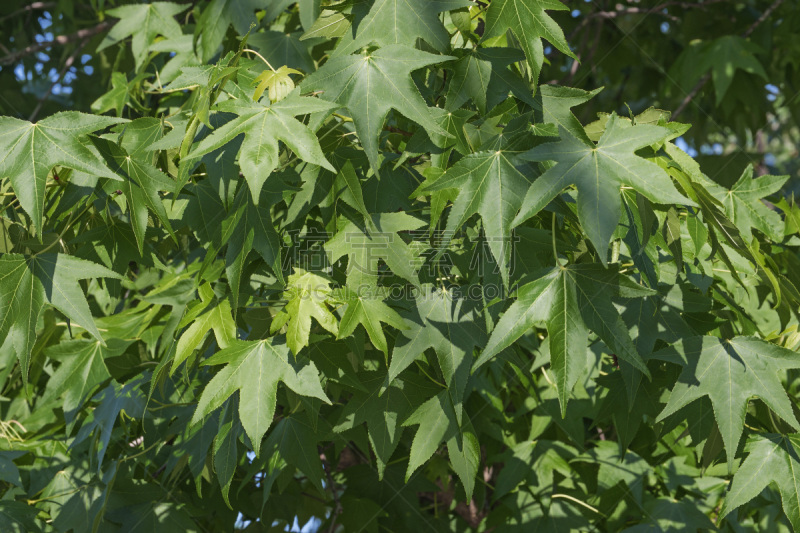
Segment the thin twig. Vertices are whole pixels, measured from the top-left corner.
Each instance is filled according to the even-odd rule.
[[[56,79],[52,83],[44,95],[39,100],[36,107],[28,119],[29,122],[34,122],[36,119],[44,104],[49,98],[56,85],[61,82],[69,69],[73,64],[77,56],[83,49],[88,42],[87,38],[79,44],[66,60]]]
[[[26,6],[0,18],[0,23],[10,18],[12,18],[18,15],[36,10],[44,10],[53,8],[58,6],[55,2],[34,2]]]
[[[331,491],[334,501],[335,506],[331,516],[331,522],[327,533],[334,533],[336,528],[336,521],[337,517],[342,511],[342,506],[338,496],[333,478],[330,472],[330,462],[326,461],[323,468],[325,472],[328,485]]]
[[[598,11],[586,14],[581,23],[569,34],[568,41],[571,42],[575,34],[588,24],[593,18],[612,19],[625,15],[642,14],[642,15],[657,14],[675,21],[681,20],[676,16],[662,11],[669,7],[678,6],[687,9],[703,9],[707,6],[713,4],[723,2],[728,0],[707,0],[706,2],[696,3],[677,1],[671,1],[660,4],[648,9],[636,7],[628,7],[612,11]]]
[[[53,40],[31,45],[23,49],[0,58],[0,65],[13,64],[23,57],[46,49],[56,45],[61,45],[76,41],[87,39],[110,28],[112,24],[110,22],[104,21],[93,27],[80,30],[72,34],[56,36]]]

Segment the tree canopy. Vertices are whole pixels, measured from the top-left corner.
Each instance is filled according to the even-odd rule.
[[[163,2],[112,0],[3,1],[0,16],[0,530],[20,532],[403,531],[800,531],[800,211],[793,196],[800,182],[800,10],[794,0],[564,0],[202,0]]]

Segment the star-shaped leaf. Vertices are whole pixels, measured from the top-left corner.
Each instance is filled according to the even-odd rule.
[[[293,415],[281,419],[270,433],[264,445],[265,453],[272,464],[276,458],[280,458],[293,468],[297,468],[306,475],[320,493],[324,491],[323,480],[324,472],[319,453],[317,452],[318,432],[300,417]]]
[[[657,419],[662,420],[686,405],[704,396],[710,399],[727,454],[729,469],[732,468],[735,453],[744,427],[745,415],[750,397],[758,397],[773,411],[796,430],[800,429],[793,412],[792,405],[779,379],[779,372],[785,369],[800,368],[797,353],[753,337],[739,337],[729,340],[706,336],[684,339],[665,349],[655,353],[652,357],[682,365],[683,369],[664,409]]]
[[[764,81],[768,79],[764,68],[754,54],[764,52],[758,45],[737,35],[726,35],[709,42],[703,42],[694,47],[688,47],[686,55],[679,64],[692,74],[686,79],[699,79],[701,75],[710,70],[713,80],[717,105],[719,105],[729,89],[734,78],[736,71],[740,70],[761,77]],[[691,81],[690,87],[697,81]]]
[[[447,392],[443,391],[426,402],[414,411],[403,424],[404,426],[419,425],[412,444],[406,476],[406,482],[418,467],[427,462],[442,442],[446,442],[448,453],[453,469],[459,477],[464,487],[468,502],[472,499],[475,479],[480,461],[480,449],[478,439],[466,414],[460,427],[459,425],[453,403]]]
[[[424,40],[439,52],[444,52],[449,48],[450,37],[440,19],[439,13],[473,5],[470,0],[374,0],[367,13],[363,7],[357,5],[354,9],[354,20],[350,29],[342,38],[333,54],[335,56],[353,53],[363,47],[373,43],[382,46],[398,44],[414,47],[418,39]]]
[[[446,99],[446,110],[456,110],[466,101],[471,98],[482,115],[507,98],[509,93],[513,93],[515,97],[530,105],[534,105],[533,90],[515,73],[507,67],[513,63],[525,59],[520,51],[512,48],[481,48],[464,52],[459,59],[452,64],[453,76],[449,83]]]
[[[423,193],[452,189],[458,190],[458,195],[449,214],[442,247],[446,246],[455,233],[473,214],[478,213],[482,219],[490,250],[498,263],[504,282],[508,282],[508,267],[511,250],[511,235],[512,221],[522,204],[522,200],[531,183],[530,178],[520,172],[515,165],[510,152],[499,150],[474,153],[461,159],[441,176],[430,184],[425,184],[421,191]]]
[[[407,416],[427,398],[426,393],[430,387],[416,380],[414,375],[408,375],[395,379],[386,387],[387,374],[384,367],[383,371],[364,373],[360,375],[358,380],[366,390],[356,393],[345,405],[338,423],[332,428],[337,432],[343,432],[365,422],[371,446],[375,453],[379,476],[382,478],[386,466],[399,443],[404,428],[401,423]]]
[[[379,135],[388,112],[393,109],[422,126],[431,134],[450,136],[436,121],[410,76],[411,71],[455,58],[448,56],[435,55],[401,45],[388,45],[371,52],[332,58],[318,70],[305,79],[300,86],[303,92],[324,91],[322,98],[335,102],[349,111],[354,123],[357,134],[375,172],[379,171],[378,157]]]
[[[42,229],[46,182],[49,172],[57,165],[116,180],[122,179],[105,166],[100,158],[91,152],[84,144],[87,134],[126,120],[69,111],[54,114],[34,124],[26,121],[10,117],[0,117],[0,179],[9,179],[22,207],[30,217],[38,234]]]
[[[92,138],[93,143],[114,172],[128,177],[120,185],[120,189],[125,197],[132,227],[135,235],[139,253],[143,254],[143,244],[148,223],[148,211],[153,212],[177,243],[170,221],[160,195],[160,191],[172,191],[176,184],[166,175],[142,157],[131,157],[124,148],[106,139],[98,138]]]
[[[214,0],[204,8],[197,23],[195,31],[196,37],[200,38],[199,46],[203,61],[207,61],[213,57],[221,45],[230,24],[232,24],[239,35],[247,34],[251,23],[259,23],[255,11],[259,9],[263,9],[265,5],[264,0]]]
[[[637,150],[663,140],[671,133],[667,128],[650,125],[627,125],[613,113],[603,135],[597,144],[578,139],[563,127],[558,128],[562,137],[558,142],[542,144],[522,154],[522,158],[534,161],[553,161],[557,163],[535,180],[525,196],[520,212],[511,224],[515,226],[536,214],[567,186],[575,185],[577,192],[577,213],[583,229],[598,252],[601,261],[605,264],[607,251],[611,236],[618,223],[622,206],[620,191],[623,186],[631,187],[654,203],[694,205],[692,201],[680,194],[665,171],[656,164],[634,154]]]
[[[45,253],[27,257],[19,254],[3,254],[0,258],[0,339],[10,337],[20,362],[23,378],[27,380],[29,360],[36,337],[37,320],[46,301],[88,332],[100,342],[104,342],[96,326],[82,289],[78,280],[99,277],[121,278],[118,274],[95,263],[64,254]]]
[[[96,340],[73,340],[64,342],[48,348],[45,354],[61,363],[48,381],[47,388],[43,401],[62,397],[64,414],[68,417],[72,417],[83,402],[96,386],[111,378],[104,359],[121,355],[132,342],[120,339],[112,339],[105,345]]]
[[[274,317],[271,327],[273,333],[288,323],[287,335],[287,344],[296,356],[303,347],[308,345],[311,326],[312,317],[325,329],[334,334],[338,334],[338,322],[328,306],[333,304],[329,280],[319,275],[295,267],[295,271],[288,279],[288,285],[284,293],[284,298],[288,301],[283,309]]]
[[[735,509],[756,497],[770,484],[778,489],[783,504],[783,508],[795,531],[800,531],[800,434],[795,433],[790,435],[756,434],[750,437],[747,445],[748,455],[735,474],[730,490],[726,495],[719,517],[723,518]]]
[[[613,297],[644,297],[655,293],[618,274],[615,268],[606,269],[596,263],[558,267],[536,280],[521,287],[517,293],[517,299],[506,311],[493,330],[487,345],[475,364],[475,369],[512,344],[534,325],[544,325],[548,331],[551,369],[555,375],[562,416],[565,416],[569,394],[586,367],[586,353],[589,331],[596,333],[604,343],[620,357],[648,376],[649,372],[642,359],[636,350],[625,325],[612,302]]]
[[[774,241],[783,241],[784,223],[779,213],[767,207],[761,200],[766,197],[779,191],[789,178],[789,175],[779,176],[766,175],[753,179],[753,166],[749,164],[737,181],[721,200],[724,206],[726,213],[739,230],[747,243],[752,242],[752,229],[756,229]]]
[[[108,15],[120,19],[109,32],[96,50],[100,51],[130,36],[133,37],[131,46],[137,71],[147,56],[148,48],[159,34],[165,37],[174,37],[182,34],[181,25],[173,18],[178,14],[186,10],[190,6],[167,2],[154,2],[152,3],[120,6],[106,11]]]
[[[589,143],[589,138],[585,130],[571,109],[588,101],[600,92],[602,88],[591,91],[586,91],[576,88],[555,85],[543,84],[539,88],[536,98],[540,103],[542,111],[542,124],[549,124],[566,129],[575,137]]]
[[[401,332],[402,338],[398,338],[393,351],[388,377],[389,381],[393,380],[429,348],[436,352],[441,370],[456,408],[459,409],[472,365],[474,348],[483,346],[486,341],[486,336],[484,319],[476,302],[426,285],[419,291],[416,301],[415,311],[407,320],[410,328]]]
[[[264,183],[279,164],[279,141],[283,141],[301,160],[335,171],[323,154],[316,136],[310,128],[293,117],[298,115],[316,112],[327,112],[335,108],[335,105],[320,99],[301,97],[295,93],[271,106],[245,99],[229,100],[219,105],[218,110],[236,113],[238,117],[223,125],[201,141],[196,146],[188,155],[189,160],[198,158],[225,145],[241,134],[245,135],[239,154],[239,164],[250,188],[253,198],[256,203]]]
[[[251,250],[255,249],[272,270],[281,284],[285,283],[281,265],[281,243],[280,238],[273,224],[269,209],[264,205],[255,205],[247,188],[240,188],[234,201],[233,212],[228,218],[231,225],[230,238],[227,243],[226,258],[226,272],[231,287],[233,308],[239,308],[239,295],[242,277],[242,273],[247,257]]]
[[[558,0],[495,0],[489,4],[484,35],[484,39],[504,35],[509,28],[520,42],[525,53],[533,74],[534,83],[536,82],[544,60],[542,38],[546,39],[561,52],[570,57],[575,58],[569,46],[559,25],[547,14],[545,10],[566,10],[570,9]]]
[[[340,339],[350,336],[359,324],[363,326],[375,347],[388,355],[388,347],[381,323],[400,329],[405,329],[407,325],[400,315],[394,310],[381,300],[374,297],[362,296],[351,290],[346,288],[333,291],[333,297],[347,305],[340,321],[338,337]]]
[[[347,287],[361,295],[366,291],[371,291],[377,287],[379,272],[378,268],[380,259],[390,268],[394,274],[414,284],[418,284],[417,272],[422,262],[419,256],[421,250],[413,244],[407,244],[398,233],[418,229],[424,225],[423,221],[401,212],[393,213],[374,214],[371,218],[372,227],[368,231],[345,219],[335,235],[324,246],[331,262],[337,262],[342,256],[348,255],[347,278]]]
[[[257,341],[236,341],[229,347],[215,354],[204,362],[205,366],[226,364],[212,379],[203,390],[191,423],[197,423],[221,406],[234,392],[239,391],[239,417],[256,453],[259,453],[262,438],[273,421],[276,405],[278,383],[282,382],[297,394],[318,399],[330,403],[321,386],[319,373],[313,363],[300,364],[289,352],[288,345],[274,339]]]

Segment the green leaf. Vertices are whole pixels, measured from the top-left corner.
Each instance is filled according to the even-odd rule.
[[[407,244],[398,233],[417,229],[424,225],[423,221],[404,213],[371,214],[372,228],[368,231],[345,219],[335,235],[325,243],[325,249],[331,262],[334,263],[344,256],[348,255],[347,278],[347,287],[359,294],[369,292],[376,293],[379,276],[379,261],[383,261],[391,269],[393,273],[415,285],[419,283],[417,273],[423,261],[419,256],[421,249],[413,244]]]
[[[646,502],[643,507],[643,512],[647,519],[641,523],[623,530],[624,533],[646,533],[655,531],[680,533],[688,530],[695,531],[716,530],[716,526],[702,511],[696,500],[686,497],[677,501],[671,498],[662,497]]]
[[[228,348],[236,339],[236,326],[232,316],[232,311],[228,300],[220,300],[206,312],[195,319],[178,340],[170,374],[174,373],[177,368],[188,358],[203,340],[208,332],[213,331],[219,348]],[[203,308],[208,307],[216,298],[209,284],[205,284],[198,289]]]
[[[516,226],[536,214],[569,185],[575,185],[578,192],[577,213],[584,230],[599,253],[599,259],[606,265],[606,253],[612,234],[618,223],[622,206],[620,191],[622,187],[631,187],[654,203],[689,205],[696,205],[678,192],[666,172],[657,165],[635,154],[638,149],[657,143],[670,135],[670,130],[659,126],[645,125],[625,126],[614,113],[609,120],[603,136],[597,144],[580,140],[561,127],[561,141],[539,145],[520,157],[534,161],[555,161],[556,164],[535,180],[525,196],[520,212],[511,224]]]
[[[451,67],[454,72],[453,78],[450,80],[446,97],[446,109],[451,110],[457,109],[471,98],[481,114],[485,114],[508,97],[509,93],[513,93],[518,99],[530,105],[534,105],[531,88],[515,73],[507,67],[511,64],[525,58],[518,50],[506,48],[481,48],[463,54]]]
[[[558,0],[495,0],[489,4],[484,35],[484,40],[492,37],[503,36],[509,28],[518,39],[526,56],[531,69],[534,82],[537,82],[544,58],[542,38],[546,39],[561,52],[571,58],[575,57],[565,39],[563,32],[556,22],[547,14],[545,10],[566,10],[570,9]]]
[[[308,44],[300,41],[301,32],[286,33],[278,31],[268,31],[253,34],[248,37],[247,44],[260,52],[272,66],[284,65],[293,69],[299,69],[306,73],[312,73],[315,69],[315,63],[310,53]]]
[[[348,288],[336,290],[332,294],[333,298],[347,305],[346,306],[339,325],[338,339],[342,339],[351,335],[359,324],[363,326],[375,347],[388,355],[388,347],[381,323],[403,330],[407,327],[401,316],[381,300],[370,296],[363,297]]]
[[[61,362],[49,380],[47,390],[41,401],[62,397],[63,402],[63,409],[67,417],[71,418],[96,386],[111,378],[105,360],[122,354],[132,342],[119,339],[108,340],[107,346],[96,340],[75,340],[63,342],[57,345],[49,347],[45,352],[47,356]]]
[[[112,109],[116,111],[117,116],[121,116],[123,108],[128,101],[129,94],[128,87],[128,81],[126,75],[120,72],[113,72],[111,79],[112,88],[92,103],[91,110],[98,114],[102,114]]]
[[[300,470],[314,485],[321,494],[324,490],[322,483],[324,473],[317,446],[318,437],[316,432],[306,422],[295,416],[287,416],[279,421],[276,426],[271,432],[264,445],[265,452],[270,457],[280,456],[287,464]]]
[[[388,377],[390,382],[394,380],[429,348],[436,352],[440,367],[453,402],[459,415],[465,389],[472,365],[474,348],[483,346],[486,341],[485,323],[476,302],[463,295],[449,293],[426,285],[418,293],[416,300],[416,309],[407,317],[408,329],[401,332],[393,351]],[[477,286],[469,286],[465,292],[468,296]]]
[[[735,509],[745,504],[757,496],[770,484],[778,489],[783,504],[783,508],[795,531],[800,531],[800,434],[795,433],[790,435],[756,434],[749,438],[747,446],[749,453],[735,475],[730,489],[725,498],[719,515],[722,519]]]
[[[284,293],[284,298],[287,302],[283,309],[274,319],[271,326],[271,332],[275,332],[287,324],[287,344],[295,356],[300,353],[303,347],[308,346],[312,317],[326,330],[337,336],[339,328],[336,318],[330,311],[329,306],[333,304],[332,293],[329,280],[319,275],[295,267],[295,271],[288,279],[288,285]]]
[[[227,144],[243,133],[245,138],[239,151],[239,164],[250,188],[253,199],[257,203],[262,187],[272,172],[279,166],[279,141],[283,142],[302,160],[335,171],[322,152],[316,136],[310,128],[294,118],[297,115],[315,112],[327,112],[335,108],[331,103],[315,98],[303,98],[294,93],[280,102],[268,105],[245,99],[224,102],[218,106],[218,110],[236,113],[238,117],[218,128],[210,135],[199,142],[187,157],[191,159],[199,158]]]
[[[265,4],[263,0],[214,0],[204,7],[195,29],[195,36],[199,38],[199,47],[202,61],[208,61],[215,55],[221,44],[230,25],[233,24],[234,28],[242,36],[249,31],[251,23],[259,24],[255,10],[263,8]],[[164,34],[171,37],[173,34]]]
[[[585,91],[580,89],[555,85],[544,84],[539,87],[537,99],[541,101],[542,117],[543,124],[551,124],[569,131],[574,137],[588,143],[589,139],[586,131],[572,111],[571,108],[587,102],[603,90],[601,88],[590,91]]]
[[[100,446],[97,452],[97,471],[99,472],[103,464],[103,460],[108,449],[115,423],[122,412],[129,417],[138,418],[142,416],[145,402],[145,397],[140,389],[146,375],[140,375],[123,385],[113,381],[106,387],[97,393],[93,398],[98,404],[82,425],[71,445],[76,446],[94,433],[93,444],[98,441]]]
[[[600,264],[580,264],[556,268],[538,279],[521,287],[517,293],[517,300],[509,307],[495,327],[483,352],[475,363],[474,368],[479,367],[515,342],[534,325],[543,325],[548,330],[551,368],[555,375],[562,417],[566,414],[567,400],[578,379],[586,369],[586,352],[589,330],[595,332],[612,351],[646,375],[650,374],[632,342],[627,329],[612,301],[613,296],[640,297],[654,293],[643,287],[634,285],[618,274],[615,268],[604,269]]]
[[[285,283],[281,263],[282,258],[280,238],[273,224],[269,209],[263,205],[256,205],[251,201],[251,197],[247,189],[241,188],[237,194],[234,205],[234,212],[228,219],[235,219],[238,215],[238,222],[234,222],[231,230],[226,253],[226,271],[231,288],[233,308],[237,309],[239,305],[239,295],[241,283],[241,276],[245,261],[251,250],[255,249],[271,269],[280,283]]]
[[[411,72],[430,65],[454,59],[450,56],[441,56],[419,51],[403,45],[390,45],[371,52],[332,58],[299,85],[303,92],[324,91],[322,97],[347,109],[350,113],[359,139],[368,157],[373,170],[378,173],[379,135],[389,110],[393,109],[422,126],[431,134],[450,136],[436,121],[410,76]]]
[[[282,382],[295,393],[330,403],[321,386],[319,374],[313,363],[302,364],[290,355],[288,346],[275,340],[236,341],[204,362],[205,366],[226,364],[208,383],[201,394],[191,424],[197,423],[221,406],[234,392],[239,391],[239,419],[253,446],[254,451],[258,454],[261,446],[261,440],[272,423],[275,412],[278,384]]]
[[[753,337],[738,337],[728,340],[705,336],[682,339],[670,347],[655,353],[652,357],[684,366],[683,370],[671,393],[667,403],[657,420],[661,420],[701,397],[709,396],[727,453],[729,470],[733,467],[734,457],[744,426],[746,409],[750,398],[756,396],[793,428],[800,430],[790,402],[778,376],[780,370],[800,367],[796,353]]]
[[[453,468],[463,484],[467,497],[467,501],[471,501],[475,479],[480,461],[479,443],[469,420],[466,415],[460,428],[453,403],[448,394],[443,391],[420,406],[403,422],[403,426],[419,425],[412,444],[406,478],[406,483],[416,469],[429,460],[442,441],[446,441],[448,452]]]
[[[338,434],[366,422],[369,439],[375,455],[379,478],[382,478],[387,464],[400,442],[403,431],[402,421],[428,397],[427,393],[431,387],[413,375],[406,375],[394,379],[387,385],[388,374],[385,370],[358,374],[359,381],[364,387],[364,391],[357,391],[345,405],[338,422],[333,428]]]
[[[42,231],[47,177],[53,167],[57,165],[116,180],[122,179],[105,166],[100,158],[85,147],[86,135],[126,120],[109,117],[102,117],[71,111],[55,114],[34,124],[26,121],[10,117],[0,117],[0,179],[9,179],[22,207],[31,218],[37,234]]]
[[[122,192],[125,196],[139,252],[143,254],[143,244],[148,223],[148,210],[155,214],[173,238],[177,242],[168,216],[160,195],[159,191],[171,191],[175,188],[175,184],[171,179],[150,163],[145,158],[132,156],[123,148],[116,144],[105,139],[97,138],[92,138],[93,143],[115,173],[127,176],[120,186]]]
[[[78,280],[100,277],[121,278],[118,274],[94,263],[64,254],[45,253],[28,257],[18,254],[5,254],[0,257],[0,332],[0,338],[10,338],[19,358],[23,379],[27,381],[30,356],[36,337],[37,322],[46,300],[76,324],[82,327],[103,345],[104,341],[96,326],[82,289]]]
[[[101,51],[110,46],[115,44],[128,37],[132,36],[132,43],[131,47],[137,71],[146,58],[148,48],[154,41],[158,35],[166,37],[172,37],[182,34],[181,27],[173,17],[186,10],[189,6],[168,2],[154,2],[149,4],[125,5],[111,9],[105,12],[111,16],[120,19],[109,32],[96,50]]]
[[[685,59],[687,65],[696,80],[704,72],[711,71],[715,92],[717,105],[719,105],[730,87],[737,69],[755,75],[767,82],[768,78],[763,66],[755,56],[756,53],[763,52],[759,46],[737,35],[726,35],[706,43],[701,43],[697,49],[687,48],[688,55]]]
[[[470,0],[374,0],[367,13],[359,6],[354,9],[354,19],[350,31],[343,36],[333,53],[334,57],[355,52],[367,45],[374,44],[383,47],[396,44],[412,47],[416,45],[418,39],[422,39],[438,51],[444,53],[449,49],[450,36],[439,19],[439,13],[473,5]]]
[[[508,284],[508,266],[510,261],[512,220],[522,205],[522,200],[531,183],[530,178],[521,173],[514,163],[513,154],[502,150],[487,152],[480,152],[464,157],[433,182],[424,186],[422,193],[439,191],[447,189],[458,189],[458,194],[448,217],[447,225],[441,247],[447,246],[457,230],[475,213],[480,213],[489,247],[500,269],[504,282]]]
[[[10,500],[0,501],[0,527],[4,531],[16,533],[33,533],[42,531],[36,520],[38,512],[36,508],[23,502]]]
[[[789,176],[776,176],[766,175],[753,179],[753,167],[750,163],[730,190],[721,199],[727,215],[739,230],[746,243],[750,243],[752,239],[752,229],[756,229],[766,236],[774,241],[779,242],[783,240],[784,223],[777,211],[769,208],[763,203],[762,199],[779,191],[788,180]]]

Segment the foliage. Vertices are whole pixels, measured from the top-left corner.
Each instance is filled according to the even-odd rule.
[[[288,531],[296,523],[321,531],[797,531],[800,526],[800,403],[800,214],[794,199],[800,54],[795,33],[800,14],[793,2],[755,0],[618,4],[611,12],[593,2],[542,0],[212,0],[169,2],[5,2],[0,11],[0,185],[0,531]]]

